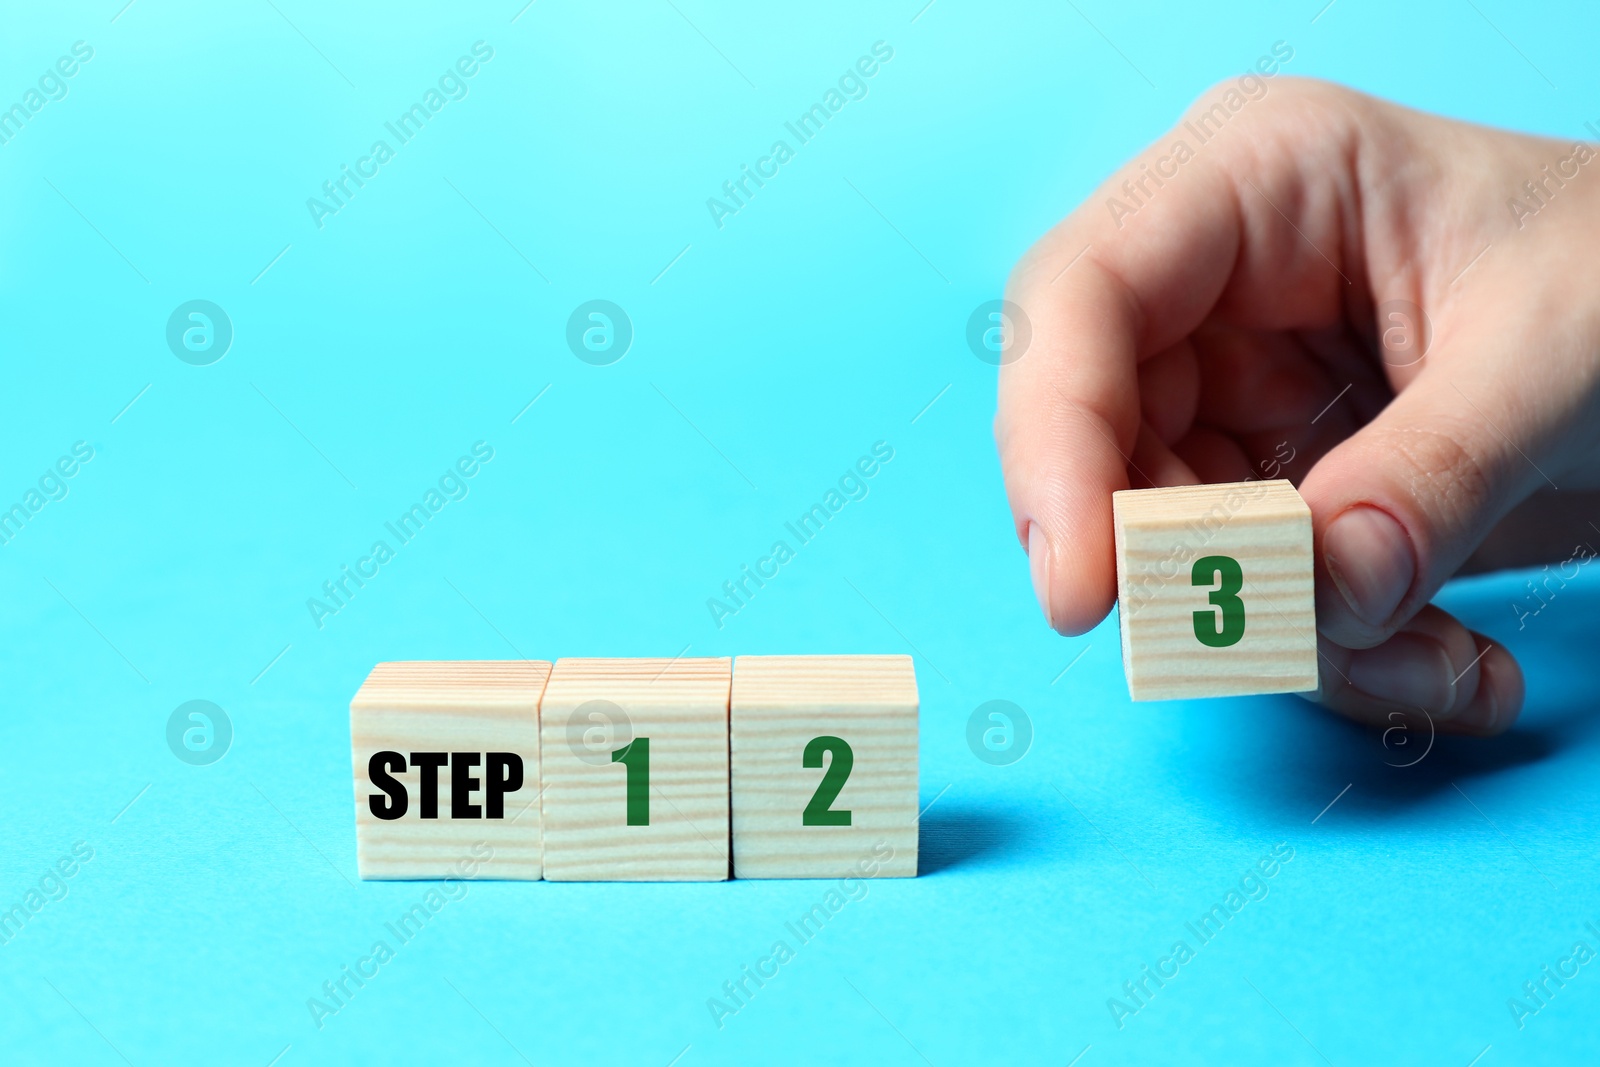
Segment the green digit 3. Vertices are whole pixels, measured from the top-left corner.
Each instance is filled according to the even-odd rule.
[[[1238,595],[1243,585],[1242,570],[1237,560],[1230,556],[1212,555],[1199,558],[1194,562],[1191,573],[1192,586],[1209,587],[1215,582],[1218,586],[1209,592],[1208,601],[1216,610],[1202,609],[1193,611],[1193,629],[1196,638],[1207,647],[1222,648],[1237,644],[1244,634],[1246,617],[1243,603]]]

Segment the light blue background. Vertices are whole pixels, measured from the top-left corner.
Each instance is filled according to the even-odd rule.
[[[4,703],[0,718],[0,905],[11,907],[78,840],[95,855],[0,953],[0,1060],[24,1063],[751,1063],[1323,1063],[1534,1064],[1596,1056],[1600,964],[1590,964],[1519,1032],[1505,1002],[1598,922],[1593,645],[1600,586],[1588,572],[1517,633],[1511,610],[1522,576],[1458,584],[1445,602],[1521,656],[1530,677],[1526,718],[1503,740],[1404,748],[1287,697],[1131,706],[1112,624],[1067,641],[1042,626],[1012,532],[990,434],[995,374],[965,347],[965,322],[1028,244],[1208,85],[1288,41],[1291,73],[1329,77],[1429,110],[1573,138],[1600,113],[1592,9],[1483,0],[1213,5],[892,3],[522,2],[363,4],[6,1],[0,43],[0,102],[10,104],[79,39],[95,56],[0,152],[0,502],[9,505],[80,438],[96,455],[0,554]],[[923,877],[873,883],[720,1031],[705,1004],[822,895],[819,883],[472,885],[319,1031],[305,1004],[426,888],[355,880],[347,701],[376,660],[692,654],[913,651],[922,695]],[[896,457],[811,545],[719,631],[704,604],[879,439]],[[347,607],[318,630],[305,603],[479,439],[496,457]],[[704,203],[880,39],[894,60],[720,232]],[[322,230],[306,202],[479,39],[495,58]],[[1253,902],[1121,1031],[1105,1005],[1278,841],[1296,854]],[[630,353],[610,368],[580,363],[563,343],[568,313],[594,297],[626,307],[637,333]],[[234,747],[212,767],[181,764],[165,746],[166,717],[189,699],[215,700],[232,716]],[[966,749],[966,716],[996,697],[1027,708],[1037,737],[1021,763],[992,768]],[[163,341],[169,312],[200,297],[232,316],[233,349],[209,368],[180,363]]]

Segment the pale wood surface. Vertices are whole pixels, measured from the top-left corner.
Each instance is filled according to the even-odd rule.
[[[471,869],[478,878],[535,879],[542,877],[538,707],[552,668],[548,661],[397,662],[377,664],[350,704],[352,749],[355,788],[358,867],[362,879],[442,879]],[[419,769],[410,768],[394,777],[406,785],[409,797],[407,813],[396,821],[379,820],[370,811],[368,796],[383,792],[370,784],[367,767],[372,753],[387,750],[398,751],[409,760],[411,751],[515,752],[523,759],[524,777],[521,789],[506,794],[504,819],[451,819],[450,814],[450,768],[440,770],[439,819],[420,819]],[[480,765],[473,775],[481,781],[472,801],[483,804],[482,782],[486,768]]]
[[[563,659],[557,661],[544,695],[541,717],[545,876],[549,880],[673,881],[726,879],[729,874],[729,804],[728,707],[732,660],[725,658],[635,659]],[[627,739],[650,737],[650,825],[629,827],[626,822],[626,768],[606,754]],[[606,743],[597,732],[595,745],[569,744],[569,722],[574,712],[591,701],[606,701],[620,708],[632,730]],[[600,728],[585,717],[579,730]],[[609,714],[603,705],[594,714]]]
[[[735,878],[833,878],[862,873],[859,863],[877,864],[876,876],[913,876],[917,873],[918,818],[918,692],[911,658],[903,655],[741,656],[735,661],[731,705],[733,847]],[[833,757],[825,754],[823,768],[805,769],[801,762],[806,745],[817,736],[835,736],[849,743],[854,758],[851,773],[831,808],[851,811],[850,826],[804,826],[802,816]]]
[[[1146,700],[1307,691],[1317,687],[1311,515],[1307,506],[1289,481],[1274,480],[1114,492],[1113,497],[1120,624],[1125,671],[1133,700]],[[1193,586],[1190,569],[1197,557],[1229,555],[1239,562],[1244,581],[1239,596],[1245,607],[1245,631],[1239,643],[1221,649],[1208,646],[1196,639],[1192,614],[1197,610],[1214,611],[1207,594],[1217,585]]]

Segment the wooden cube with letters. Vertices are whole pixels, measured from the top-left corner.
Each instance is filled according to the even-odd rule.
[[[521,661],[399,662],[377,664],[353,699],[350,708],[359,873],[362,879],[437,879],[465,877],[538,880],[542,875],[538,708],[552,669],[549,661]]]
[[[918,694],[912,660],[906,655],[839,655],[835,656],[741,656],[735,661],[731,706],[732,801],[734,872],[738,878],[837,878],[849,875],[911,877],[918,872]]]
[[[542,702],[541,719],[545,876],[549,880],[669,881],[723,880],[729,877],[729,803],[728,710],[732,660],[725,658],[632,659],[562,659],[557,660]]]
[[[1122,491],[1113,494],[1121,644],[1130,694],[1134,701],[1309,691],[1318,687],[1318,659],[1314,610],[1312,525],[1309,508],[1288,480],[1255,481]]]

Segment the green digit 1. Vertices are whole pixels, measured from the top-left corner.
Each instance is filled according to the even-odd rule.
[[[646,737],[637,737],[628,745],[612,752],[612,762],[625,764],[626,770],[626,824],[630,826],[650,826],[649,783],[649,760],[650,739]]]
[[[853,766],[853,753],[849,744],[839,737],[825,735],[813,738],[804,749],[802,762],[803,768],[818,769],[823,766],[823,752],[832,753],[829,765],[813,796],[804,809],[802,822],[804,826],[851,826],[851,811],[830,809],[848,779]]]
[[[1243,585],[1242,570],[1237,560],[1229,556],[1214,555],[1198,558],[1193,565],[1191,574],[1192,586],[1206,587],[1217,581],[1218,587],[1210,591],[1208,601],[1217,611],[1202,609],[1193,612],[1193,627],[1196,638],[1204,645],[1215,648],[1227,647],[1240,642],[1245,630],[1245,609],[1238,595]]]

